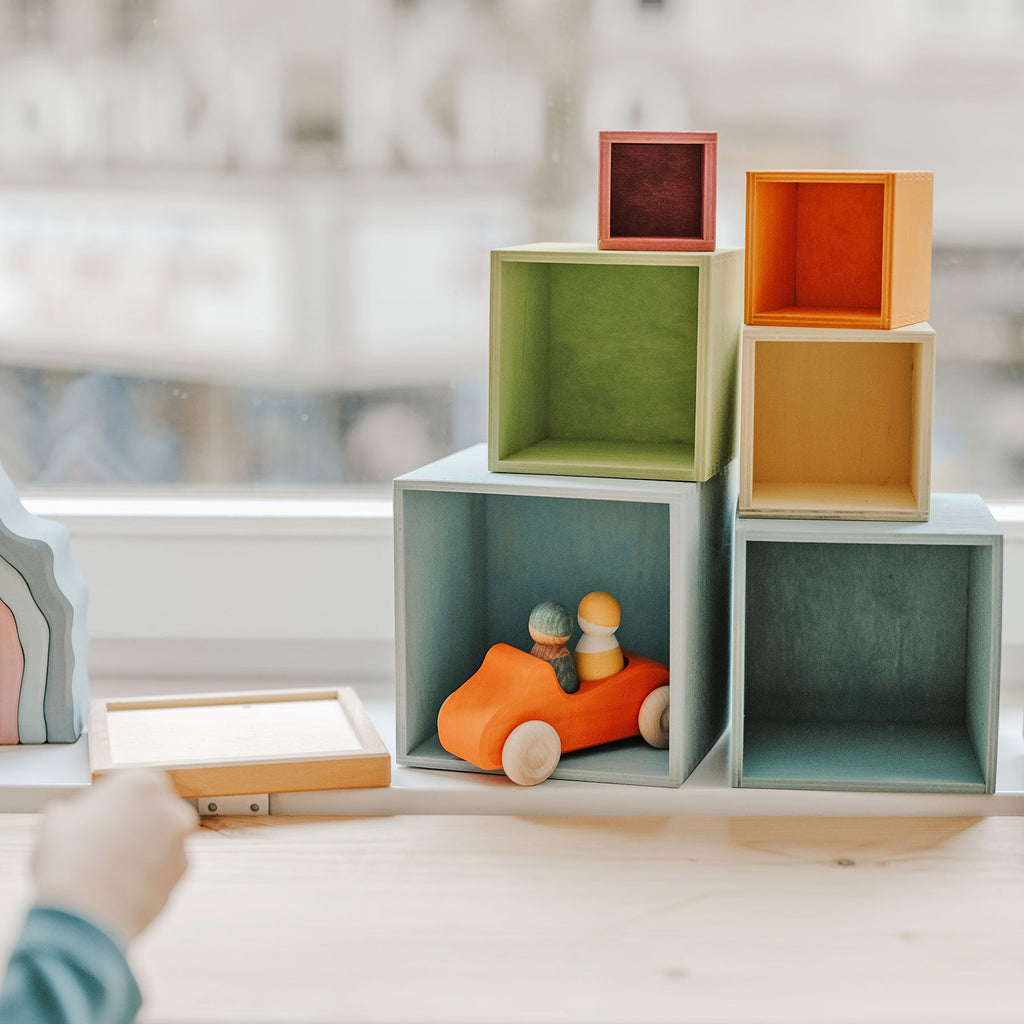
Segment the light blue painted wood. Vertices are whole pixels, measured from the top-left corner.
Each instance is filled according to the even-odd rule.
[[[528,614],[540,600],[558,600],[572,610],[589,590],[606,590],[616,595],[624,612],[618,636],[622,645],[666,662],[672,667],[671,738],[669,751],[655,751],[639,741],[569,756],[554,777],[654,785],[678,785],[712,747],[724,728],[728,695],[731,543],[736,474],[727,471],[702,484],[488,473],[485,446],[479,445],[396,480],[397,760],[402,764],[475,770],[445,753],[436,742],[436,717],[442,701],[477,669],[491,643],[506,642],[529,651]]]
[[[483,553],[486,579],[487,646],[502,641],[529,651],[533,644],[528,631],[529,612],[540,600],[556,600],[575,612],[581,598],[593,591],[607,591],[618,599],[623,617],[617,635],[621,646],[666,663],[669,659],[669,507],[665,504],[557,498],[509,494],[487,494],[483,514],[486,549]],[[577,625],[568,644],[572,649],[581,636]]]
[[[684,778],[694,770],[723,731],[728,720],[729,689],[718,685],[718,681],[730,679],[731,661],[732,574],[734,510],[736,506],[738,474],[734,463],[701,486],[698,514],[686,522],[682,531],[688,538],[685,545],[693,551],[692,562],[675,554],[674,563],[682,576],[683,598],[686,606],[697,610],[696,614],[687,616],[687,676],[703,683],[686,689],[680,724],[672,726],[684,731]]]
[[[749,719],[822,722],[910,722],[944,724],[962,723],[964,714],[969,552],[965,546],[917,545],[774,544],[754,541],[747,544],[745,711]]]
[[[980,497],[967,495],[933,495],[931,521],[922,523],[761,520],[736,520],[733,695],[731,760],[733,785],[798,788],[994,792],[999,680],[999,635],[1002,543],[999,530]]]
[[[985,792],[985,780],[965,726],[900,723],[772,722],[747,719],[744,756],[743,785],[756,787],[859,790],[870,791],[898,789],[902,791]]]
[[[485,499],[484,495],[450,492],[410,491],[403,495],[405,644],[397,656],[405,658],[407,743],[415,747],[436,733],[437,715],[444,700],[478,669],[488,645],[487,612],[487,577],[485,563]]]
[[[668,751],[653,748],[639,740],[629,740],[564,754],[550,778],[564,780],[667,787],[679,785],[670,778]],[[502,771],[485,772],[447,752],[441,745],[435,734],[413,749],[403,758],[402,763],[410,766],[470,772],[503,777]]]
[[[0,558],[0,598],[13,613],[24,658],[24,667],[18,709],[18,724],[19,742],[37,744],[46,742],[46,726],[44,712],[44,704],[50,631],[44,615],[35,602],[24,577],[6,559]]]
[[[986,778],[994,780],[997,756],[1001,634],[1002,581],[1001,571],[1002,553],[1002,538],[998,536],[992,546],[974,546],[970,550],[968,603],[969,607],[966,661],[966,724],[979,763],[984,766]]]

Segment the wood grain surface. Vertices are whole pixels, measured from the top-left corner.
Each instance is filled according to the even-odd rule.
[[[192,867],[168,911],[139,943],[132,956],[147,1000],[141,1020],[162,1022],[491,1021],[911,1022],[1019,1021],[1024,936],[1024,818],[898,819],[525,818],[421,816],[359,819],[214,819],[191,840]],[[0,816],[0,945],[12,942],[28,897],[27,871],[35,818]]]

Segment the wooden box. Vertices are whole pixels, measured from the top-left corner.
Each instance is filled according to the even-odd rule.
[[[754,172],[747,174],[745,320],[747,324],[846,328],[891,329],[929,319],[933,175],[929,172]]]
[[[651,132],[600,132],[599,213],[599,249],[709,251],[715,250],[717,163],[717,132]]]
[[[720,250],[713,253],[649,252],[600,252],[592,245],[547,244],[497,250],[492,253],[489,436],[489,467],[499,472],[702,481],[714,476],[733,457],[735,444],[736,366],[742,311],[742,250]]]
[[[701,484],[491,474],[486,470],[486,450],[481,444],[397,479],[395,486],[397,692],[397,759],[400,764],[474,772],[480,770],[446,752],[437,739],[437,716],[443,701],[478,670],[490,646],[500,641],[528,651],[533,647],[527,626],[531,609],[542,600],[558,600],[574,612],[583,596],[596,589],[613,593],[623,609],[618,641],[626,648],[670,665],[670,741],[668,749],[654,749],[638,738],[563,755],[553,778],[678,787],[719,737],[726,722],[729,666],[730,567],[734,474],[728,470]],[[581,635],[577,627],[568,645],[573,648]]]
[[[901,520],[928,519],[935,361],[934,332],[928,323],[891,331],[743,327],[741,347],[740,516]]]
[[[90,762],[93,777],[124,767],[150,766],[167,771],[181,797],[190,798],[389,786],[391,758],[353,689],[343,688],[242,692],[115,700],[93,700],[89,708]]]
[[[733,784],[748,787],[993,793],[995,784],[1001,630],[1002,535],[981,499],[972,495],[935,495],[929,523],[798,522],[782,520],[737,521],[735,538],[733,696],[731,751]]]

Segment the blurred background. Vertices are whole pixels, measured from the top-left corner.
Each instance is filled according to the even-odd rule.
[[[1020,0],[22,0],[0,0],[0,459],[17,482],[60,488],[312,489],[385,484],[396,474],[485,437],[489,249],[527,241],[596,240],[598,131],[605,129],[719,131],[719,244],[742,244],[744,171],[755,168],[925,169],[936,172],[932,314],[939,349],[933,488],[978,490],[990,499],[1024,494],[1024,4]]]

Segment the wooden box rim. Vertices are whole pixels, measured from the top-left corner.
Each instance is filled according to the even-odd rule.
[[[605,250],[645,251],[714,251],[716,247],[717,169],[717,131],[667,132],[634,131],[600,131],[599,137],[598,249]],[[701,235],[692,237],[671,237],[619,236],[611,234],[611,147],[617,143],[660,145],[699,145],[705,148],[705,156],[702,182],[703,194],[703,206],[701,214]]]
[[[352,686],[268,690],[212,692],[133,698],[98,698],[90,701],[88,714],[90,768],[93,779],[114,770],[144,766],[168,772],[182,796],[226,796],[235,793],[268,793],[380,786],[390,784],[390,755]],[[114,760],[109,740],[108,713],[115,711],[306,701],[336,700],[361,745],[359,750],[320,751],[307,754],[261,756],[257,755],[211,759],[188,759],[162,764],[119,763]],[[238,787],[237,777],[251,767],[254,771],[253,788]],[[330,776],[346,764],[356,772],[355,782]],[[225,788],[216,788],[220,779],[224,780]]]

